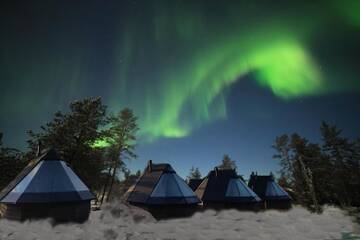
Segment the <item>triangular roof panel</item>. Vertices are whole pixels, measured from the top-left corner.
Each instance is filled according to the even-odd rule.
[[[238,198],[245,197],[252,197],[257,201],[261,201],[261,200],[242,180],[238,178],[238,179],[233,178],[229,181],[227,190],[225,196],[228,197],[240,197]]]
[[[45,154],[28,165],[0,194],[0,203],[10,203],[14,204],[19,203],[35,203],[58,202],[69,202],[89,200],[94,199],[94,196],[85,185],[66,163],[60,159],[54,150],[50,150]]]
[[[246,185],[240,177],[236,174],[235,170],[231,169],[216,169],[212,170],[199,186],[196,191],[197,196],[205,203],[233,203],[258,202],[262,200],[249,188]]]
[[[284,190],[274,181],[268,181],[267,184],[266,192],[266,196],[289,196],[285,190]]]
[[[265,200],[268,199],[291,199],[287,192],[278,185],[275,181],[274,177],[271,175],[266,175],[264,176],[252,174],[249,181],[249,186],[252,190],[258,194],[258,196]]]
[[[200,202],[200,201],[190,187],[186,184],[184,180],[179,177],[174,170],[169,164],[154,164],[150,161],[149,164],[145,169],[143,173],[135,184],[135,185],[129,188],[126,194],[126,200],[131,203],[154,205],[183,204],[195,204]]]

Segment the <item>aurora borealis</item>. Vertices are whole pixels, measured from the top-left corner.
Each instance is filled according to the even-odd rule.
[[[259,85],[270,88],[275,95],[283,99],[289,99],[301,96],[322,94],[333,90],[323,79],[327,73],[320,70],[320,64],[311,55],[306,42],[316,34],[316,29],[330,20],[326,13],[319,13],[317,8],[309,12],[313,6],[294,6],[278,10],[273,13],[258,12],[258,7],[248,2],[232,2],[219,6],[206,2],[181,2],[170,4],[166,2],[156,1],[144,7],[147,11],[138,17],[129,19],[131,28],[124,38],[121,48],[125,59],[131,59],[132,65],[120,70],[118,79],[121,89],[128,88],[121,102],[138,97],[139,90],[128,86],[129,79],[138,79],[143,84],[142,76],[136,76],[142,72],[146,72],[148,68],[154,69],[152,76],[148,76],[144,91],[140,91],[146,102],[130,100],[130,104],[135,103],[137,109],[144,113],[142,133],[152,140],[161,137],[183,137],[191,133],[193,129],[215,119],[226,117],[226,105],[224,97],[224,90],[245,75],[252,73]],[[291,17],[300,9],[309,13],[300,18]],[[111,103],[114,107],[120,98],[116,97]],[[135,97],[128,96],[127,92],[134,92]],[[287,14],[285,21],[278,15]],[[143,59],[150,59],[149,63],[143,63]],[[155,56],[167,56],[163,59],[159,59]],[[190,112],[183,115],[183,111]],[[278,7],[284,7],[282,3]],[[345,13],[340,11],[340,15]]]
[[[248,128],[256,119],[245,120],[240,117],[254,111],[256,116],[264,114],[263,108],[273,108],[272,101],[282,103],[279,115],[288,114],[284,107],[304,100],[309,106],[314,104],[312,100],[328,103],[331,98],[347,99],[346,95],[358,96],[360,88],[359,74],[360,4],[357,0],[338,0],[310,2],[266,1],[168,1],[164,0],[134,1],[80,1],[21,3],[1,3],[0,70],[1,86],[0,105],[1,109],[0,130],[5,132],[5,140],[17,147],[25,147],[25,130],[35,129],[48,120],[56,110],[65,110],[70,101],[89,96],[100,96],[113,112],[127,106],[133,108],[140,121],[142,148],[139,153],[147,157],[162,146],[171,143],[182,149],[185,141],[189,141],[207,128],[220,128],[218,124]],[[256,91],[246,101],[266,92],[269,100],[256,104],[256,108],[240,110],[236,108],[244,104],[236,95],[247,96],[240,88],[241,83]],[[360,112],[359,107],[354,105],[351,109],[356,117]],[[291,128],[276,128],[278,134]],[[300,128],[291,131],[301,131],[308,126],[300,124]],[[276,133],[268,134],[266,139],[274,139]],[[358,125],[356,129],[349,125],[356,134],[360,132]],[[189,157],[177,152],[171,152],[180,157]],[[209,156],[196,153],[198,157],[204,159]],[[205,133],[198,139],[205,139],[209,136]],[[322,114],[313,119],[323,119]],[[272,144],[271,140],[261,148]],[[325,120],[335,121],[331,116]],[[313,125],[318,126],[319,122],[313,121]],[[333,109],[334,114],[338,115],[337,110]],[[261,136],[254,134],[255,139]]]

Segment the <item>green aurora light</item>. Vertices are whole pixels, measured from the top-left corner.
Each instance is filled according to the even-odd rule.
[[[22,114],[30,109],[37,123],[42,122],[46,113],[53,113],[57,109],[64,110],[71,99],[101,95],[111,111],[118,111],[125,106],[133,109],[139,120],[141,138],[150,141],[164,137],[177,138],[184,137],[206,124],[227,117],[226,99],[232,85],[244,79],[252,79],[259,87],[266,88],[282,101],[291,101],[297,98],[316,96],[342,91],[356,91],[360,89],[357,72],[346,64],[338,64],[336,45],[332,42],[351,41],[350,37],[332,40],[333,27],[350,34],[360,26],[359,0],[305,2],[301,1],[295,2],[241,1],[179,1],[156,0],[148,1],[119,2],[113,6],[102,5],[109,14],[88,7],[89,15],[80,18],[76,9],[68,12],[64,19],[60,9],[49,3],[45,12],[39,11],[30,27],[34,29],[31,34],[24,31],[13,32],[19,20],[9,15],[2,36],[0,61],[2,78],[7,80],[0,95],[0,105],[5,117],[21,119]],[[314,49],[314,44],[320,44],[331,42],[321,57]],[[49,18],[59,25],[55,28],[47,26]],[[94,146],[103,146],[109,143],[105,140],[99,140]],[[12,102],[12,107],[8,107],[9,98]],[[332,54],[331,60],[325,59]]]
[[[240,44],[238,48],[221,49],[207,57],[201,58],[193,63],[192,69],[184,69],[180,77],[172,81],[165,83],[167,89],[164,93],[165,104],[160,112],[149,110],[146,121],[142,124],[144,132],[156,137],[182,137],[189,134],[194,124],[200,124],[217,118],[226,117],[225,99],[223,99],[215,114],[210,114],[210,107],[215,98],[227,87],[246,74],[254,72],[256,78],[260,85],[268,87],[273,91],[275,95],[284,99],[289,99],[300,96],[315,94],[321,91],[323,82],[318,68],[311,58],[301,46],[296,42],[289,40],[283,40],[275,43],[267,42],[253,49],[246,47],[242,49]],[[193,107],[193,118],[185,124],[178,121],[179,115],[187,100]],[[185,81],[179,78],[188,79],[190,81]],[[157,124],[150,124],[155,121]]]
[[[360,27],[360,1],[358,0],[345,0],[343,1],[334,1],[334,6],[335,10],[340,12],[343,18],[351,25],[358,27]]]
[[[154,17],[150,17],[146,30],[136,27],[137,31],[129,31],[122,52],[126,52],[125,59],[129,59],[131,63],[127,62],[127,69],[121,69],[119,89],[128,88],[128,83],[132,77],[128,74],[129,64],[138,71],[142,72],[143,65],[135,57],[140,51],[142,56],[150,62],[146,67],[154,69],[153,76],[142,76],[149,82],[143,86],[142,99],[128,102],[140,114],[141,126],[141,133],[149,140],[165,137],[177,138],[187,136],[196,128],[208,122],[227,117],[226,104],[226,89],[246,75],[251,74],[260,86],[269,88],[278,97],[285,100],[290,100],[294,98],[319,94],[325,92],[324,80],[319,66],[308,51],[304,39],[310,35],[309,31],[317,26],[322,19],[318,20],[314,23],[304,19],[290,19],[287,23],[271,16],[271,21],[265,20],[268,16],[264,17],[264,22],[248,25],[242,24],[241,14],[225,9],[228,17],[220,22],[209,22],[203,11],[184,7],[175,9],[165,4],[159,4],[167,10],[156,9]],[[116,106],[134,97],[126,93],[123,98],[113,99],[112,106]],[[141,40],[142,31],[148,31],[147,39]],[[160,59],[153,60],[156,55],[163,56],[165,60]],[[127,44],[130,40],[134,43],[131,47]],[[138,94],[138,90],[128,91]],[[151,50],[147,49],[150,44]]]

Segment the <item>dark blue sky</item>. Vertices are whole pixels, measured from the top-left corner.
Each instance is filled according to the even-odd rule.
[[[278,161],[271,159],[275,152],[271,147],[276,137],[284,133],[290,134],[296,132],[314,142],[320,142],[320,123],[324,120],[336,125],[343,130],[344,136],[355,138],[360,136],[360,94],[336,94],[328,96],[302,98],[287,102],[278,99],[267,89],[260,88],[254,84],[250,76],[231,87],[227,100],[229,112],[229,118],[225,120],[220,120],[204,126],[196,131],[189,137],[177,139],[162,139],[153,143],[139,146],[139,161],[133,161],[128,165],[133,169],[143,169],[147,159],[164,162],[170,162],[182,177],[186,177],[191,166],[199,167],[200,171],[204,175],[220,162],[224,154],[229,154],[237,163],[239,172],[247,178],[252,170],[262,174],[267,174],[271,171],[275,173],[279,168]]]
[[[223,155],[228,154],[237,162],[240,174],[248,175],[252,170],[262,173],[276,172],[279,167],[277,162],[271,158],[274,152],[271,148],[275,137],[283,133],[297,133],[314,141],[319,141],[319,127],[322,120],[335,124],[344,131],[346,137],[360,137],[360,81],[359,77],[360,31],[359,4],[353,0],[307,3],[300,1],[225,1],[170,1],[160,0],[148,1],[73,1],[25,3],[19,4],[14,1],[0,4],[0,131],[4,133],[4,144],[10,147],[26,149],[26,131],[31,129],[36,131],[50,119],[57,110],[67,111],[71,101],[88,97],[101,96],[110,111],[117,111],[126,106],[131,107],[138,116],[141,129],[137,151],[139,158],[128,164],[131,170],[143,169],[147,160],[171,163],[181,176],[185,177],[192,166],[199,167],[203,175],[221,161]]]

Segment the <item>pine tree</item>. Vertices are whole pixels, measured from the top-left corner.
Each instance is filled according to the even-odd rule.
[[[27,164],[27,161],[24,160],[23,153],[16,149],[12,148],[8,148],[4,147],[2,142],[3,136],[3,135],[0,131],[0,190],[7,186]]]
[[[282,181],[283,186],[287,186],[287,187],[291,186],[294,181],[293,176],[293,158],[289,144],[290,139],[288,135],[287,134],[283,134],[275,139],[275,144],[272,145],[272,148],[276,150],[277,153],[273,155],[273,159],[278,159],[280,162],[281,169],[280,170],[280,178]]]
[[[321,127],[321,131],[322,139],[324,143],[322,147],[324,152],[328,157],[333,166],[332,177],[333,175],[334,189],[334,193],[336,194],[336,198],[338,202],[341,206],[348,206],[352,205],[353,197],[353,190],[351,186],[352,180],[356,179],[360,174],[359,168],[356,167],[356,143],[351,143],[348,139],[341,136],[342,131],[335,126],[332,126],[325,122],[322,122]]]
[[[190,170],[190,172],[187,178],[187,182],[188,181],[191,179],[201,179],[201,175],[200,171],[196,166],[196,169],[193,165]]]
[[[320,127],[323,145],[312,143],[297,134],[292,134],[291,137],[284,135],[277,138],[273,147],[277,152],[273,158],[280,160],[281,169],[280,171],[282,184],[292,189],[298,202],[307,207],[316,211],[320,211],[320,205],[327,204],[333,204],[343,206],[360,206],[360,144],[359,140],[351,140],[341,136],[341,130],[336,127],[323,122]]]
[[[226,153],[223,157],[221,164],[218,167],[218,168],[223,169],[231,169],[235,170],[237,169],[236,162],[230,158],[231,157],[227,154]]]
[[[111,144],[110,149],[111,153],[111,165],[109,169],[111,170],[111,176],[108,183],[109,187],[107,195],[107,201],[109,201],[116,176],[119,171],[124,171],[124,159],[131,159],[137,157],[134,151],[136,144],[136,134],[139,129],[137,123],[137,118],[134,114],[132,110],[128,108],[124,108],[115,116],[110,117],[109,120],[110,127],[106,134],[107,136],[107,140]],[[105,184],[105,190],[107,187]]]

